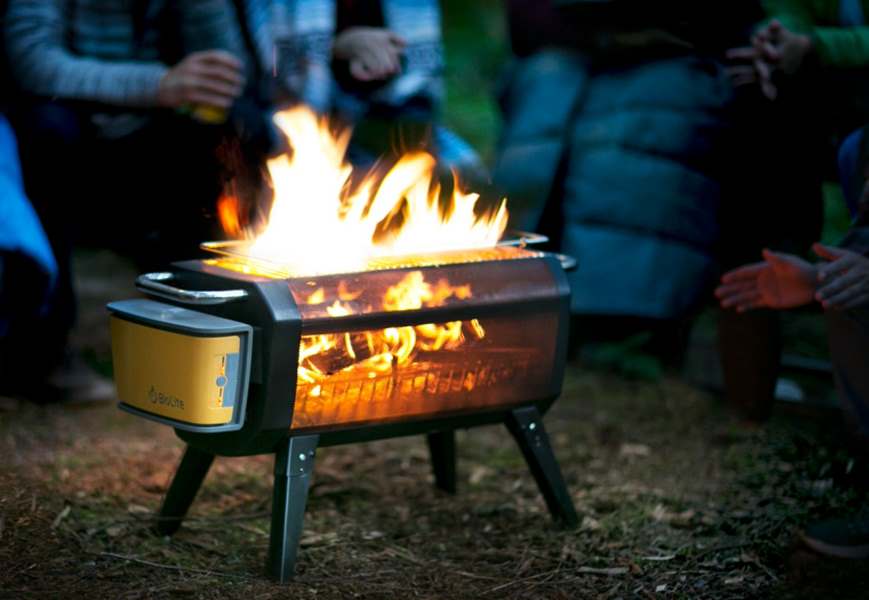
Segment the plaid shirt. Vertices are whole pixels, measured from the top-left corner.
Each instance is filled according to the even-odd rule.
[[[159,83],[167,69],[166,63],[198,50],[225,49],[241,57],[241,38],[230,0],[10,0],[5,27],[7,51],[13,78],[24,92],[45,97],[98,102],[116,106],[151,107],[156,105]],[[172,44],[174,34],[178,56],[168,56],[165,48]],[[167,32],[166,23],[176,24],[174,31]]]

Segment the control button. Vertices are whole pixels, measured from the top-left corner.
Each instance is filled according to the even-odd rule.
[[[219,387],[223,387],[225,386],[227,382],[227,378],[222,375],[216,378],[216,385]]]

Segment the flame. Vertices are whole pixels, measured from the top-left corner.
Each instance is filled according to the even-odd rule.
[[[477,214],[478,194],[462,192],[457,180],[449,197],[441,199],[441,187],[435,180],[436,159],[423,151],[404,154],[387,173],[375,169],[358,178],[345,160],[351,131],[331,131],[328,122],[303,107],[277,113],[273,119],[286,136],[292,151],[267,162],[275,197],[265,226],[254,232],[238,215],[239,203],[234,196],[223,197],[217,209],[226,233],[249,240],[244,266],[253,269],[257,260],[277,265],[290,277],[365,271],[389,257],[400,257],[405,264],[423,265],[422,255],[458,251],[478,251],[495,248],[507,225],[508,215],[504,200],[493,210]],[[309,395],[320,396],[322,382],[331,374],[355,368],[371,379],[413,362],[419,353],[458,349],[468,340],[483,339],[487,334],[478,320],[385,328],[381,330],[303,336],[299,350],[298,381],[311,384]],[[453,286],[444,278],[428,283],[421,270],[413,270],[385,291],[380,301],[385,311],[409,311],[442,306],[473,297],[470,285]],[[363,290],[353,290],[342,280],[335,294],[320,287],[295,298],[300,303],[321,306],[330,317],[340,318],[352,315]]]
[[[363,369],[371,377],[412,362],[420,351],[433,352],[441,350],[451,350],[461,347],[466,341],[465,330],[475,339],[483,339],[486,331],[475,318],[469,322],[455,321],[439,324],[430,323],[415,326],[391,327],[378,331],[303,336],[300,344],[298,375],[299,381],[307,383],[319,383],[332,373],[350,369]],[[443,306],[450,298],[465,299],[472,296],[470,285],[452,286],[443,278],[434,285],[427,282],[422,271],[412,271],[396,284],[388,288],[382,299],[383,310],[398,311]],[[351,308],[338,299],[325,310],[331,317],[341,317],[353,314]],[[324,303],[321,287],[310,294],[307,303]]]
[[[243,233],[243,229],[240,222],[240,204],[237,197],[230,195],[223,195],[218,199],[217,206],[217,211],[220,222],[223,229],[229,236],[236,237]]]
[[[250,231],[242,232],[252,242],[247,252],[250,257],[279,264],[293,274],[306,275],[361,271],[373,260],[385,257],[488,248],[495,246],[506,228],[508,217],[505,200],[494,210],[482,215],[476,213],[479,194],[462,192],[457,183],[451,196],[442,208],[440,186],[434,182],[435,159],[424,151],[405,154],[383,177],[374,171],[367,173],[358,184],[350,185],[353,168],[344,161],[351,131],[331,132],[327,120],[317,118],[308,108],[293,108],[276,114],[274,121],[287,137],[293,152],[268,161],[267,165],[274,189],[274,200],[266,227],[257,234]],[[228,234],[236,235],[238,220],[224,219],[222,207],[232,208],[228,202],[221,205],[221,220]]]
[[[323,304],[326,298],[325,293],[325,288],[320,287],[309,295],[306,300],[306,304],[314,305]]]

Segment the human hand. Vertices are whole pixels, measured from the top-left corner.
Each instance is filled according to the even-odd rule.
[[[730,49],[726,54],[728,59],[738,62],[734,66],[728,67],[727,72],[736,87],[754,84],[758,84],[764,96],[771,100],[775,100],[778,94],[778,88],[774,81],[775,72],[780,72],[786,75],[792,75],[800,70],[813,48],[812,37],[790,31],[779,21],[774,19],[768,25],[757,32],[752,38],[751,46]]]
[[[724,274],[721,284],[716,288],[715,293],[723,308],[734,308],[739,312],[760,308],[786,309],[800,306],[810,303],[813,299],[816,287],[817,276],[815,266],[796,256],[763,250],[764,261],[744,266]]]
[[[352,27],[343,31],[336,37],[333,47],[333,53],[336,58],[348,60],[351,75],[361,81],[368,81],[384,79],[401,72],[400,59],[406,45],[405,40],[398,35],[384,28],[366,27]]]
[[[810,36],[794,32],[788,29],[779,21],[774,19],[762,30],[755,35],[755,44],[762,49],[766,60],[787,75],[793,75],[798,72],[813,49],[813,42]]]
[[[869,306],[869,258],[854,251],[819,244],[815,244],[813,248],[816,253],[829,262],[818,268],[817,277],[819,284],[815,297],[826,309],[845,310]]]
[[[158,102],[162,107],[178,108],[189,105],[202,105],[227,110],[241,94],[244,83],[242,62],[227,52],[218,50],[209,50],[190,54],[166,72],[160,82],[158,93]]]
[[[753,44],[752,46],[741,47],[728,50],[726,55],[729,60],[737,62],[725,68],[726,73],[735,87],[743,87],[757,84],[764,96],[770,100],[774,100],[778,94],[778,90],[773,80],[774,66],[767,60],[762,49]]]

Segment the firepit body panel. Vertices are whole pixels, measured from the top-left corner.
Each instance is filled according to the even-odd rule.
[[[176,263],[170,273],[142,275],[136,283],[152,299],[109,304],[114,330],[125,334],[113,340],[116,372],[132,373],[119,388],[122,409],[171,425],[189,446],[163,504],[159,528],[166,535],[178,529],[215,455],[232,456],[275,453],[276,461],[269,571],[283,582],[292,576],[316,447],[413,434],[427,434],[437,486],[455,492],[455,429],[505,422],[522,450],[554,518],[575,525],[576,515],[540,418],[560,393],[565,363],[569,289],[560,261],[551,255],[520,248],[498,248],[491,250],[409,260],[394,259],[356,274],[295,275],[229,255],[207,260]],[[151,410],[140,388],[163,375],[166,360],[149,360],[147,354],[159,355],[164,326],[154,315],[173,314],[169,334],[197,336],[195,347],[202,349],[209,322],[219,326],[214,335],[239,335],[240,346],[233,345],[233,382],[244,381],[246,389],[235,391],[228,410],[206,392],[198,398],[173,398],[198,414],[197,402],[212,402],[210,415],[226,414],[198,424],[165,408]],[[188,370],[209,391],[214,379],[210,369]],[[151,345],[140,347],[132,337],[143,332]],[[195,321],[199,329],[184,330],[184,315]]]

